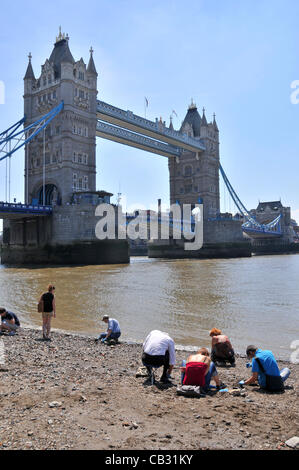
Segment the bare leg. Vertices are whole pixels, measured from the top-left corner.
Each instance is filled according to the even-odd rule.
[[[43,334],[44,340],[47,336],[47,318],[43,317]]]
[[[50,314],[47,320],[47,323],[46,328],[47,336],[49,339],[51,328],[51,317]]]
[[[216,386],[220,386],[220,382],[219,375],[216,375],[212,377],[212,380],[214,380],[216,384]]]

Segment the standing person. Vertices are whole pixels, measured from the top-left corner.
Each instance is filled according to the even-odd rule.
[[[166,333],[162,332],[158,330],[152,330],[146,338],[143,344],[143,348],[142,361],[147,370],[150,376],[151,372],[151,367],[149,366],[158,367],[156,368],[163,366],[163,371],[161,376],[160,381],[164,383],[169,383],[169,377],[172,371],[175,364],[176,359],[175,348],[175,344],[172,338]]]
[[[117,343],[118,341],[119,336],[120,338],[121,332],[119,322],[115,319],[111,318],[107,315],[104,315],[102,319],[108,326],[107,330],[105,333],[101,333],[97,339],[96,340],[96,341],[101,340],[102,344],[108,340],[114,339]]]
[[[55,290],[55,286],[51,284],[48,287],[48,292],[44,293],[40,298],[39,302],[42,306],[43,331],[43,339],[47,341],[51,341],[50,335],[51,327],[51,321],[53,317],[56,318],[56,309],[54,292]]]
[[[258,382],[261,388],[270,391],[284,391],[284,383],[290,374],[290,370],[286,367],[280,371],[273,353],[269,350],[262,350],[253,345],[248,345],[246,352],[248,359],[252,360],[252,375],[249,379],[240,381],[240,386],[252,384]]]
[[[18,318],[16,314],[12,312],[8,311],[4,308],[0,308],[1,323],[0,327],[0,331],[3,332],[7,332],[11,336],[15,335],[17,331],[20,327],[20,323]]]
[[[229,362],[233,367],[235,364],[235,356],[233,348],[229,339],[226,335],[222,334],[222,331],[216,328],[214,328],[210,331],[209,335],[212,337],[211,358],[214,363],[219,362]]]

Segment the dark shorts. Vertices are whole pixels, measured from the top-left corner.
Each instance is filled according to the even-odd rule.
[[[149,366],[158,367],[164,366],[167,370],[169,367],[169,353],[167,350],[165,355],[150,355],[146,353],[143,353],[142,357],[142,361],[145,366]]]

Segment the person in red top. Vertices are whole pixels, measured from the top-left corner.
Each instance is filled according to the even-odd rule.
[[[187,361],[183,361],[181,369],[182,375],[181,380],[183,385],[189,385],[200,386],[205,392],[209,390],[210,382],[213,378],[216,384],[216,389],[220,390],[220,389],[225,387],[225,385],[221,383],[215,365],[211,360],[209,352],[206,348],[202,348],[196,353],[190,355],[187,359]]]

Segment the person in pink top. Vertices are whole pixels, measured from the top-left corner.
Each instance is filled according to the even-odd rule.
[[[233,348],[229,339],[226,335],[222,334],[222,331],[214,327],[209,334],[212,338],[211,356],[213,363],[222,362],[229,362],[233,367],[235,364],[235,356]]]

